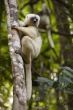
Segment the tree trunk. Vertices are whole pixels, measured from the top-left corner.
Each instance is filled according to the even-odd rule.
[[[11,27],[14,23],[16,26],[18,20],[17,13],[17,7],[16,0],[4,0],[5,4],[6,12],[7,16],[7,20],[8,34],[8,44],[10,52],[11,61],[12,65],[12,69],[13,81],[13,106],[12,110],[26,110],[26,92],[25,83],[24,68],[22,59],[20,55],[15,53],[16,50],[20,48],[21,48],[20,41],[18,33],[15,29],[11,29]]]

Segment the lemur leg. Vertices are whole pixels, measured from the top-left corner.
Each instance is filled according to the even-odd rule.
[[[24,63],[29,64],[30,62],[26,56],[24,54],[20,48],[19,50],[14,51],[16,52],[16,53],[21,55],[24,62]]]
[[[34,58],[35,48],[35,43],[33,39],[28,36],[24,36],[22,39],[21,43],[22,45],[22,51],[25,56],[25,58],[28,60],[26,61],[30,63],[32,58]]]

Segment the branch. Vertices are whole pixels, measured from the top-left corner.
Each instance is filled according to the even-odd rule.
[[[73,34],[69,34],[56,31],[52,30],[51,31],[52,33],[65,36],[72,36],[73,38]]]
[[[20,42],[20,41],[17,31],[13,29],[11,29],[11,24],[15,23],[16,24],[18,23],[16,22],[18,18],[17,17],[17,8],[16,1],[14,0],[4,0],[5,4],[6,13],[7,19],[8,35],[8,44],[10,52],[11,61],[12,65],[12,69],[13,81],[13,109],[11,110],[25,110],[26,106],[26,92],[24,76],[23,62],[21,56],[16,54],[15,51],[15,50],[20,48],[21,47]],[[8,3],[9,1],[9,5]]]
[[[66,36],[72,36],[73,38],[73,34],[69,34],[56,31],[55,31],[51,29],[51,33],[54,34],[56,34]],[[44,29],[40,29],[38,30],[42,33],[45,33],[47,31]]]

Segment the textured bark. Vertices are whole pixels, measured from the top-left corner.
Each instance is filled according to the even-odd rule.
[[[60,2],[56,0],[52,0],[54,6],[56,18],[57,24],[57,26],[59,33],[65,33],[70,34],[69,24],[68,22],[67,15],[63,12],[66,11],[64,6],[59,3]],[[72,68],[73,68],[73,63],[69,60],[72,59],[73,59],[73,50],[72,37],[70,36],[66,36],[66,37],[63,35],[58,36],[60,37],[61,50],[61,54],[64,58],[65,64],[63,65],[68,66]],[[68,104],[69,110],[72,110],[73,108],[73,95],[69,95],[69,103]],[[65,2],[62,0],[61,0],[61,2]]]
[[[12,110],[26,110],[26,95],[25,80],[24,71],[23,62],[21,56],[15,53],[15,51],[21,47],[20,42],[19,36],[17,31],[13,29],[11,29],[11,26],[14,25],[18,25],[17,20],[18,22],[17,14],[18,10],[17,12],[17,7],[16,0],[4,0],[5,4],[7,20],[8,34],[8,42],[10,53],[11,60],[12,66],[13,83],[13,106]]]

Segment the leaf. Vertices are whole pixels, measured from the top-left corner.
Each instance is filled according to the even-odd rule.
[[[64,80],[68,81],[68,82],[73,84],[73,81],[70,79],[66,77],[64,77]]]
[[[73,94],[73,89],[67,88],[61,90],[65,92],[67,93],[72,94]]]
[[[49,80],[46,78],[42,77],[38,77],[38,79],[36,81],[48,84],[49,86],[62,91],[66,92],[70,94],[73,94],[73,89],[67,88],[67,87],[70,83],[73,84],[72,80],[64,75],[64,74],[60,75],[59,76],[59,82],[57,81],[53,81]]]
[[[38,78],[36,81],[44,83],[46,83],[50,86],[52,87],[54,82],[55,81],[48,80],[47,78],[39,77]]]
[[[68,86],[70,82],[69,82],[63,78],[66,77],[64,75],[60,75],[59,78],[59,86],[64,88]]]
[[[64,67],[60,67],[60,69],[64,69],[70,71],[72,73],[73,73],[73,69],[69,68],[71,67],[66,66]]]
[[[73,78],[73,73],[72,75],[69,71],[65,70],[62,72],[67,75],[72,78]]]

